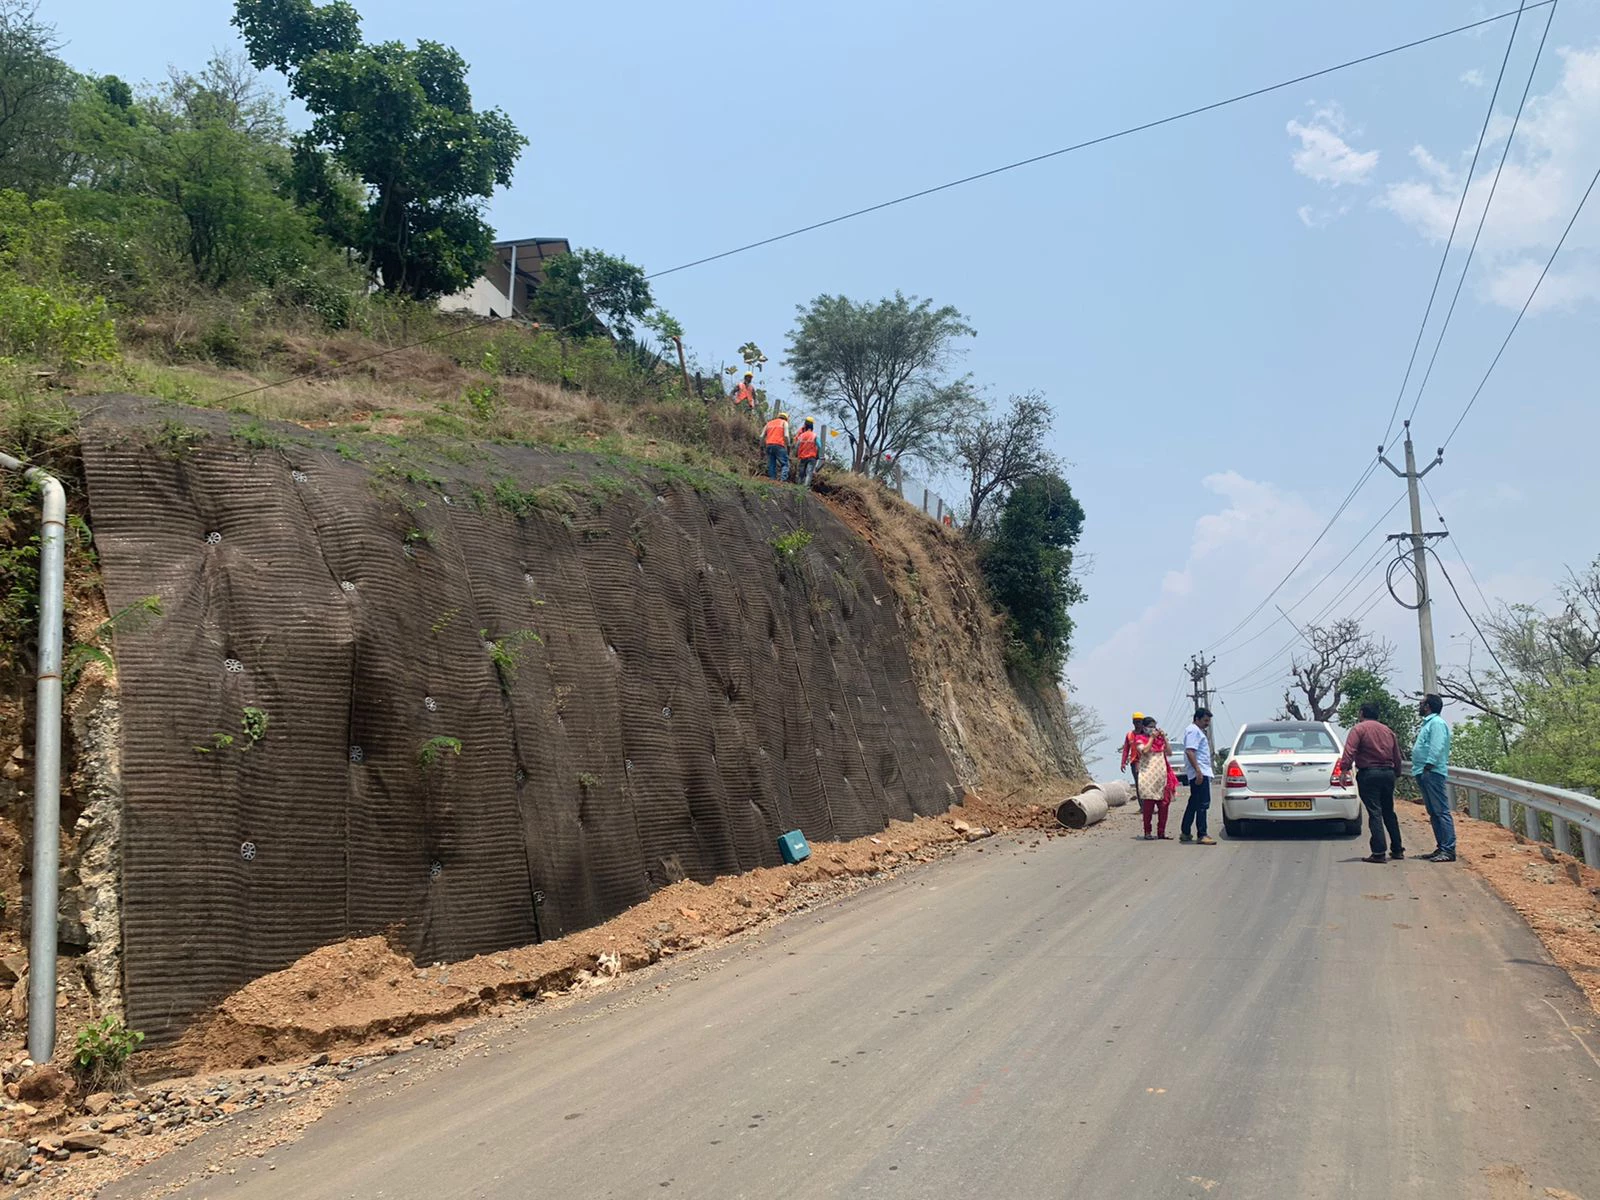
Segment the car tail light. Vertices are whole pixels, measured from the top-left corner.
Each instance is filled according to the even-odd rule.
[[[1348,769],[1341,770],[1341,763],[1335,762],[1330,778],[1330,787],[1351,787],[1351,776]]]
[[[1235,759],[1228,764],[1225,777],[1225,787],[1230,788],[1243,788],[1248,786],[1244,770]]]

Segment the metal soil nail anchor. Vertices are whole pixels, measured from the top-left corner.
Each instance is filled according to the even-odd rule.
[[[219,531],[211,531],[206,534],[205,539],[206,544],[211,545],[221,544],[222,536]]]
[[[306,483],[309,477],[303,472],[299,470],[291,470],[291,476],[292,480],[297,483]]]
[[[256,859],[258,852],[257,845],[252,841],[244,841],[240,847],[240,854],[242,859],[248,862]]]
[[[358,764],[364,761],[364,752],[361,746],[355,745],[349,746],[349,762]]]
[[[340,586],[343,591],[347,593],[352,593],[357,589],[353,582],[349,581],[341,581]]]
[[[430,879],[436,879],[442,874],[442,862],[435,860],[431,862],[429,869],[429,875]]]
[[[230,657],[225,659],[223,665],[226,672],[231,673],[242,673],[244,670],[244,664],[239,660]]]
[[[434,712],[438,710],[438,702],[431,696],[425,696],[423,702],[424,706],[427,711]]]

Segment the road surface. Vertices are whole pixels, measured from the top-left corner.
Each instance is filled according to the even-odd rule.
[[[551,1197],[1197,1198],[1600,1197],[1600,1029],[1580,996],[1513,912],[1462,866],[1359,863],[1366,841],[1303,830],[1206,847],[1137,841],[1126,810],[1090,834],[1031,845],[1006,838],[671,968],[518,1027],[490,1021],[453,1066],[429,1067],[427,1051],[412,1057],[415,1078],[365,1081],[297,1143],[178,1192],[183,1197],[428,1200]],[[107,1194],[134,1197],[216,1157],[206,1140]]]

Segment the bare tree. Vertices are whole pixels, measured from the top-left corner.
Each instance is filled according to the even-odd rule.
[[[1493,666],[1478,663],[1470,656],[1466,664],[1441,675],[1440,693],[1493,718],[1503,732],[1525,724],[1530,698],[1571,678],[1574,673],[1588,674],[1600,668],[1600,559],[1596,559],[1582,574],[1570,573],[1558,590],[1559,610],[1551,614],[1528,604],[1506,605],[1481,619],[1480,626],[1492,650]]]
[[[1009,408],[999,413],[988,410],[958,428],[953,442],[956,456],[966,470],[968,487],[967,531],[976,537],[983,533],[983,510],[988,500],[1001,504],[1014,486],[1033,475],[1062,471],[1062,463],[1042,446],[1050,425],[1051,409],[1039,391],[1010,396]]]
[[[1381,679],[1386,679],[1391,668],[1394,649],[1392,645],[1363,631],[1357,620],[1345,618],[1326,626],[1308,626],[1304,632],[1309,652],[1293,659],[1291,666],[1291,685],[1284,693],[1283,715],[1290,719],[1324,721],[1335,719],[1344,697],[1344,681],[1353,670],[1362,669]]]
[[[1083,763],[1088,764],[1096,757],[1107,739],[1104,721],[1097,711],[1074,697],[1069,687],[1063,686],[1060,690],[1069,726]]]

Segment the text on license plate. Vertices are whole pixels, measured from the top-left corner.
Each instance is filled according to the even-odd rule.
[[[1313,802],[1309,800],[1294,800],[1284,799],[1282,800],[1266,800],[1266,806],[1269,811],[1309,811],[1313,809]]]

